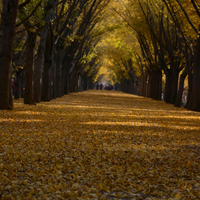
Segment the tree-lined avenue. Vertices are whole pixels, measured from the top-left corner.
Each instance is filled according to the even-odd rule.
[[[200,195],[200,156],[200,113],[188,111],[183,108],[176,108],[172,105],[146,98],[119,92],[114,92],[89,90],[81,93],[73,93],[49,102],[42,102],[36,106],[24,105],[22,100],[15,100],[15,109],[11,111],[0,111],[0,195],[2,199],[93,199],[175,199],[198,199]]]

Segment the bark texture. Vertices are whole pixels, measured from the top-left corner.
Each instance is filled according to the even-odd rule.
[[[192,94],[191,105],[188,107],[191,108],[191,110],[200,112],[200,77],[199,79],[200,75],[200,34],[197,40],[196,52],[194,64],[193,73],[193,83]]]
[[[38,48],[37,54],[37,58],[35,63],[34,78],[34,101],[38,103],[41,102],[41,93],[42,75],[42,70],[44,61],[44,57],[46,42],[46,40],[48,32],[48,28],[49,22],[43,27],[43,29],[41,33],[40,44]]]
[[[11,71],[12,65],[12,61],[13,49],[15,32],[15,28],[16,20],[18,5],[19,0],[3,0],[2,24],[1,25],[2,35],[0,43],[0,95],[0,109],[5,109],[7,110],[12,109],[12,105],[11,86],[11,77],[12,69]]]
[[[34,55],[36,40],[37,33],[29,32],[28,31],[27,48],[26,62],[25,67],[25,89],[24,100],[24,104],[34,104],[33,97],[33,71]]]

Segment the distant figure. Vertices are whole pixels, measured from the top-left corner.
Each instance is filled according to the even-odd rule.
[[[96,84],[96,90],[100,89],[99,88],[99,84]]]
[[[104,85],[100,84],[100,90],[102,90],[103,86]]]
[[[105,90],[113,90],[113,86],[111,85],[106,85],[105,88]]]

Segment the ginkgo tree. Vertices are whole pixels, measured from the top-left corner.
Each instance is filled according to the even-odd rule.
[[[14,44],[15,28],[17,13],[19,0],[10,1],[8,0],[3,0],[3,9],[1,21],[1,29],[0,50],[0,69],[1,73],[0,74],[0,109],[12,109],[13,105],[11,90],[11,85],[12,65],[11,67],[13,51]]]
[[[135,88],[135,90],[129,86],[134,85],[138,85],[138,81],[135,74],[138,74],[139,69],[136,67],[134,57],[134,47],[137,48],[138,44],[135,36],[127,29],[126,25],[124,25],[123,21],[118,15],[113,8],[114,6],[118,6],[118,8],[121,8],[119,2],[113,0],[106,9],[104,13],[103,20],[97,25],[98,29],[97,33],[101,34],[102,36],[96,48],[97,54],[99,59],[98,68],[99,70],[96,75],[94,79],[97,80],[99,75],[101,77],[101,67],[108,68],[111,76],[115,74],[114,78],[117,82],[121,83],[121,89],[126,92],[130,91],[132,93],[137,93]],[[108,78],[108,73],[107,76]]]
[[[180,106],[184,83],[184,79],[188,73],[189,90],[188,95],[188,102],[191,102],[192,96],[191,86],[193,81],[191,79],[193,75],[194,48],[193,48],[196,42],[194,31],[197,32],[196,30],[198,15],[198,4],[194,0],[192,4],[185,1],[156,1],[137,0],[139,1],[131,0],[129,1],[119,1],[123,8],[121,9],[114,8],[115,12],[120,16],[137,37],[140,44],[141,51],[135,53],[137,62],[141,69],[144,69],[141,74],[146,79],[147,85],[147,89],[143,89],[145,95],[154,98],[160,98],[162,85],[158,87],[158,92],[155,97],[152,92],[157,90],[155,85],[160,85],[162,82],[162,73],[164,73],[166,78],[165,85],[165,93],[164,98],[166,102]],[[159,72],[159,83],[153,85],[151,82],[152,78],[155,80],[153,73],[157,71]],[[186,28],[185,23],[191,24],[191,28]],[[142,78],[142,85],[146,86],[143,82],[144,78]],[[185,5],[189,5],[185,10],[184,9]],[[181,82],[178,81],[181,74]],[[193,94],[197,94],[197,92],[193,92]],[[197,86],[197,83],[193,84]],[[191,106],[187,108],[191,109]]]
[[[25,48],[20,47],[20,52],[15,57],[15,62],[12,66],[21,65],[16,68],[25,70],[25,88],[24,104],[34,104],[34,102],[47,101],[67,93],[70,86],[70,92],[75,91],[77,86],[77,81],[75,81],[79,75],[77,73],[80,67],[78,64],[80,59],[84,54],[87,48],[85,44],[90,42],[91,32],[98,22],[98,17],[110,1],[108,0],[101,1],[95,0],[84,0],[80,1],[76,0],[70,1],[54,1],[50,0],[46,1],[34,0],[36,1],[25,0],[27,1],[20,1],[19,9],[18,6],[18,0],[14,8],[18,8],[18,13],[16,25],[12,24],[13,29],[12,34],[14,40],[14,32],[18,33],[16,40],[18,40],[24,36]],[[7,92],[5,96],[5,101],[1,101],[3,105],[1,107],[5,107],[5,109],[12,108],[12,102],[9,105],[9,98],[12,101],[11,88],[11,68],[6,67],[7,79],[8,85],[4,84]],[[1,86],[1,91],[4,91],[2,81]],[[22,80],[21,88],[23,88],[24,81]],[[10,55],[12,55],[12,50],[10,50]],[[7,4],[5,3],[4,7],[6,8]],[[6,41],[2,39],[1,42]],[[17,41],[15,45],[19,44]],[[3,42],[1,46],[3,48]],[[9,78],[7,77],[9,73]]]
[[[192,70],[188,67],[189,75],[188,77],[190,77],[189,81],[190,89],[189,93],[188,100],[187,108],[193,110],[200,111],[200,100],[199,98],[200,94],[199,85],[200,87],[199,76],[200,76],[199,69],[200,62],[199,61],[199,45],[200,47],[199,38],[199,30],[198,32],[199,27],[200,7],[197,1],[193,0],[190,2],[183,0],[177,0],[173,1],[163,0],[163,1],[168,9],[168,10],[172,17],[173,22],[178,25],[178,22],[174,16],[176,14],[174,14],[176,9],[174,8],[178,7],[180,9],[179,14],[181,14],[185,24],[189,24],[186,26],[178,27],[180,32],[184,37],[185,42],[190,50],[190,54],[192,55],[193,59]],[[190,42],[189,38],[193,38],[192,42]],[[188,62],[188,66],[189,66],[189,60]],[[188,55],[185,56],[188,57]]]
[[[10,40],[15,47],[13,53],[13,47],[9,49],[11,61],[14,71],[13,77],[17,77],[17,83],[21,82],[20,89],[25,88],[24,103],[31,104],[42,101],[48,101],[54,98],[59,97],[70,92],[76,92],[88,88],[87,80],[91,83],[92,75],[94,80],[101,76],[101,67],[109,69],[107,71],[114,80],[121,83],[121,87],[123,91],[150,97],[157,100],[161,100],[161,94],[164,88],[164,100],[176,106],[180,106],[184,87],[184,83],[187,77],[188,87],[188,100],[186,105],[187,109],[199,111],[199,72],[198,68],[199,64],[198,55],[199,42],[198,38],[199,12],[199,5],[197,1],[193,0],[189,2],[185,0],[111,0],[80,0],[66,0],[62,1],[47,0],[43,1],[37,0],[32,1],[28,0],[16,2],[14,8],[18,8],[18,15],[15,17],[17,22],[13,29],[16,34],[15,40]],[[11,78],[12,72],[10,63],[3,71],[3,64],[1,65],[3,73],[0,86],[2,93],[1,109],[12,109]],[[4,18],[2,16],[1,30],[2,28],[1,43],[1,49],[5,44],[3,38],[5,35],[3,23]],[[19,90],[15,98],[20,98]],[[164,87],[162,86],[162,81],[165,76]],[[8,1],[4,0],[5,6]],[[14,39],[14,34],[12,31],[12,36]],[[7,83],[3,87],[3,82]]]

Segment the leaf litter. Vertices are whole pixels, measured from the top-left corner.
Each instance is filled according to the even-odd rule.
[[[34,106],[24,105],[22,100],[15,100],[15,109],[11,111],[0,111],[0,199],[42,199],[78,199],[92,199],[96,200],[111,199],[135,200],[140,199],[169,199],[173,200],[186,199],[200,199],[200,113],[188,111],[183,108],[176,108],[172,105],[150,99],[113,91],[94,91],[90,90],[82,93],[73,93],[49,102],[43,102]]]

